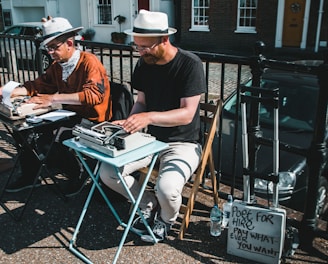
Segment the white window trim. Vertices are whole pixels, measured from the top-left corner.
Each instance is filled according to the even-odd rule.
[[[191,29],[190,27],[189,31],[195,31],[208,32],[210,31],[209,26],[210,25],[195,25],[193,24],[194,18],[195,17],[194,14],[194,2],[195,1],[191,0],[192,1],[191,14]],[[210,6],[207,7],[210,8]]]
[[[100,18],[99,17],[99,12],[98,8],[99,2],[98,0],[96,1],[94,1],[94,6],[95,10],[94,8],[95,20],[95,25],[98,26],[113,26],[114,23],[113,18],[114,20],[113,13],[113,2],[115,1],[111,0],[111,13],[112,19],[111,23],[107,24],[102,24],[98,23]]]
[[[246,26],[241,26],[239,25],[240,17],[240,0],[238,0],[237,13],[237,29],[233,32],[238,33],[253,33],[251,34],[257,33],[255,25],[254,27]],[[258,3],[256,8],[257,9],[258,7]]]
[[[251,33],[253,34],[257,33],[256,29],[253,27],[242,27],[240,28],[235,30],[234,32],[237,33]]]
[[[194,26],[190,28],[189,31],[198,31],[209,32],[210,30],[208,26]]]

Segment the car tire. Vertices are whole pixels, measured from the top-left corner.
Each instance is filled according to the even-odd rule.
[[[45,51],[42,51],[41,60],[42,69],[45,71],[47,70],[52,63],[53,61],[52,57]]]
[[[326,220],[328,220],[328,180],[323,176],[322,175],[319,179],[318,191],[317,202],[317,214],[319,218]]]

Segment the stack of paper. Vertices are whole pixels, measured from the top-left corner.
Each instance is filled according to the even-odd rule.
[[[67,118],[67,117],[76,115],[76,113],[71,111],[60,109],[58,110],[49,112],[45,114],[39,116],[39,118],[43,119],[44,120],[51,121],[53,122],[62,119]]]

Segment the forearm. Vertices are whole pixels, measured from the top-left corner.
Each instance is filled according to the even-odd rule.
[[[186,98],[182,98],[180,102],[180,108],[174,109],[168,111],[160,112],[149,112],[149,123],[156,126],[171,127],[173,126],[186,125],[193,121],[194,116],[199,104],[200,99],[200,95],[196,95],[196,96]]]
[[[52,103],[66,104],[73,105],[81,105],[81,103],[79,99],[78,93],[66,94],[61,94],[55,93],[57,94],[53,94],[52,101]]]
[[[164,127],[170,127],[182,125],[186,125],[190,123],[192,121],[193,115],[190,115],[189,111],[185,108],[178,108],[180,109],[169,110],[171,111],[159,112],[148,112],[149,118],[149,123],[152,125]]]

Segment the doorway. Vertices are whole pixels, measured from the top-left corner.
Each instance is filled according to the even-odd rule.
[[[138,11],[141,9],[149,10],[149,0],[138,0]]]
[[[302,41],[303,25],[304,16],[305,8],[305,0],[285,0],[284,17],[283,30],[282,45],[288,47],[300,47],[301,41]]]

